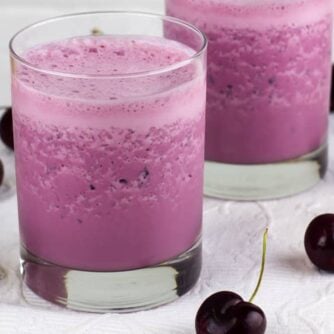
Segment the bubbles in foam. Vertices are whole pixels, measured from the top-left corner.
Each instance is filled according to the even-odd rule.
[[[52,96],[59,96],[77,99],[94,99],[112,101],[123,97],[138,96],[161,92],[180,83],[189,81],[193,75],[194,68],[185,67],[164,75],[145,76],[134,79],[122,78],[103,80],[96,78],[85,79],[61,76],[62,73],[71,74],[97,75],[102,74],[106,75],[135,73],[155,70],[189,58],[195,51],[177,42],[157,37],[148,37],[134,36],[128,37],[100,36],[85,38],[75,38],[39,46],[29,50],[24,57],[31,63],[44,70],[56,71],[59,75],[47,74],[32,70],[23,66],[19,73],[20,82],[28,84],[30,88]]]
[[[87,38],[74,38],[59,42],[44,45],[31,49],[25,54],[25,58],[31,63],[42,69],[51,70],[73,74],[83,74],[92,75],[100,73],[109,74],[116,72],[124,74],[155,70],[161,67],[171,65],[183,60],[194,54],[193,50],[176,42],[156,37],[134,37],[95,36]]]
[[[196,20],[196,23],[199,27],[205,25],[206,29],[217,29],[217,27],[230,27],[238,29],[248,28],[261,29],[275,26],[279,27],[288,25],[301,26],[318,22],[326,17],[331,15],[332,11],[332,4],[330,0],[167,0],[167,10],[170,15],[183,18],[188,21]]]
[[[28,51],[25,56],[32,63],[36,63],[41,68],[46,70],[50,69],[54,72],[41,72],[27,67],[23,64],[18,65],[14,84],[18,86],[17,92],[22,100],[28,101],[20,112],[34,118],[56,125],[61,124],[66,126],[74,122],[86,127],[87,122],[98,128],[105,127],[106,117],[112,119],[113,124],[123,128],[133,123],[134,115],[142,115],[136,121],[135,128],[143,132],[147,127],[147,119],[156,124],[169,124],[180,118],[197,118],[200,110],[204,108],[201,102],[204,98],[204,87],[202,87],[202,68],[191,62],[183,67],[159,74],[127,77],[70,76],[62,73],[98,74],[121,73],[137,71],[146,71],[187,59],[192,55],[195,51],[179,43],[162,38],[150,38],[138,36],[129,38],[107,36],[85,38],[75,38],[58,42],[42,45]],[[165,96],[174,96],[174,101],[166,100]],[[187,101],[188,107],[181,101]],[[178,110],[180,105],[182,113]]]

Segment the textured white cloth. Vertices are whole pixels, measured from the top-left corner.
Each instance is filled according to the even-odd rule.
[[[204,265],[200,281],[190,293],[173,303],[153,310],[131,314],[120,315],[114,314],[88,314],[69,311],[35,299],[33,307],[23,295],[31,296],[27,291],[23,294],[19,276],[19,242],[18,238],[16,197],[14,191],[8,191],[7,186],[13,187],[13,155],[0,145],[0,155],[6,162],[6,184],[0,189],[0,265],[5,269],[6,277],[0,281],[0,334],[18,333],[23,334],[58,334],[62,333],[81,334],[110,333],[143,334],[194,334],[194,318],[199,305],[208,295],[219,290],[232,290],[247,299],[255,287],[260,266],[262,233],[267,225],[270,229],[268,244],[268,255],[263,284],[255,302],[265,310],[268,321],[268,334],[334,334],[334,275],[320,272],[313,267],[306,257],[303,246],[303,239],[306,226],[314,216],[326,212],[334,212],[334,149],[330,150],[330,167],[326,179],[311,190],[297,196],[281,200],[243,203],[206,199],[204,205]],[[162,10],[162,1],[124,1],[122,6],[115,0],[82,1],[0,0],[0,75],[1,89],[0,94],[1,104],[9,104],[9,72],[7,44],[10,35],[26,24],[37,19],[72,11],[91,9],[94,2],[94,9],[106,9],[132,7],[156,10]],[[334,141],[334,123],[330,131],[330,143]],[[42,4],[44,8],[36,9],[38,4]],[[58,7],[52,7],[52,3],[56,3]]]

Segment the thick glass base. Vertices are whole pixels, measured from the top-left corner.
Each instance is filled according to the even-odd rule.
[[[205,187],[204,192],[207,196],[225,199],[238,200],[264,200],[290,196],[308,189],[315,185],[324,176],[327,169],[327,144],[317,150],[296,159],[268,164],[260,164],[242,165],[213,162],[207,161],[205,164]]]
[[[199,278],[201,267],[201,242],[199,241],[190,249],[176,258],[155,266],[126,271],[114,272],[102,272],[82,271],[74,269],[61,267],[47,262],[29,253],[24,247],[21,251],[21,270],[24,282],[31,290],[39,296],[49,301],[74,310],[93,312],[129,312],[147,309],[171,302],[189,291],[195,284]]]

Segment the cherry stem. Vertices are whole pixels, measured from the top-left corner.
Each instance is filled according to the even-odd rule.
[[[261,284],[264,272],[265,265],[266,259],[267,240],[268,236],[268,229],[267,227],[263,235],[262,257],[260,274],[258,280],[257,285],[250,299],[249,300],[250,303],[252,303],[257,294]]]

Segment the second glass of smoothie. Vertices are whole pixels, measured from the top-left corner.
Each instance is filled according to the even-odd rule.
[[[304,190],[316,184],[325,173],[327,165],[327,135],[331,66],[332,1],[327,0],[166,0],[167,14],[190,21],[199,27],[207,34],[209,41],[208,64],[208,94],[206,126],[206,154],[205,193],[212,196],[236,199],[263,199],[287,196]]]
[[[89,311],[131,311],[155,306],[171,301],[187,292],[198,281],[201,265],[201,239],[206,81],[206,39],[196,28],[174,19],[146,14],[104,12],[60,17],[34,25],[18,33],[11,42],[12,69],[12,88],[18,201],[24,280],[28,287],[44,298],[73,309]],[[178,27],[192,37],[188,43],[164,36],[165,24]]]

